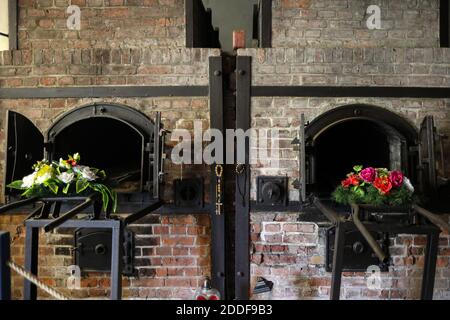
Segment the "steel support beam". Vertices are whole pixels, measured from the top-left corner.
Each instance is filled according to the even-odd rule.
[[[450,90],[445,87],[382,87],[346,86],[252,86],[252,97],[348,97],[369,97],[406,98],[450,98]]]
[[[7,263],[10,259],[10,236],[8,232],[0,231],[0,300],[11,300],[11,276],[10,269]]]
[[[123,97],[189,97],[208,96],[208,86],[114,86],[116,87],[109,86],[105,87],[99,86],[93,86],[91,87],[76,87],[54,88],[0,88],[0,99],[21,99],[44,98],[103,98],[114,97],[118,98]]]
[[[240,150],[241,145],[236,147],[236,156],[245,153],[245,159],[244,163],[236,163],[236,174],[235,215],[235,282],[235,298],[238,300],[245,300],[249,299],[250,293],[250,179],[249,156],[249,142],[246,138],[245,146],[245,150]],[[236,85],[237,89],[236,96],[236,130],[242,129],[245,133],[251,126],[251,57],[243,56],[238,56],[236,68]]]
[[[217,213],[215,204],[219,200],[224,204],[224,198],[222,192],[222,199],[216,199],[216,192],[217,183],[216,174],[216,165],[224,165],[223,160],[222,163],[217,163],[211,166],[211,193],[210,197],[211,201],[210,209],[212,229],[212,250],[212,283],[213,287],[219,290],[223,298],[227,298],[226,285],[226,260],[225,256],[226,252],[225,221],[225,211],[223,205],[221,209],[222,215]],[[223,82],[222,57],[211,57],[209,61],[210,95],[210,125],[212,129],[218,129],[225,137],[224,123]],[[222,153],[225,158],[225,149],[224,147]]]

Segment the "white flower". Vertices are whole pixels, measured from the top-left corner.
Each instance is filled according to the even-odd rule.
[[[35,182],[39,185],[42,184],[48,180],[52,178],[52,174],[49,172],[45,172],[45,173],[40,175],[37,177]]]
[[[64,172],[58,176],[58,179],[65,183],[66,184],[68,184],[72,182],[74,178],[74,173],[70,173]]]
[[[408,190],[413,193],[415,191],[414,187],[411,182],[407,177],[404,177],[403,182],[403,183]]]
[[[33,173],[27,176],[22,179],[22,188],[30,188],[34,183],[34,182],[37,172],[33,172]]]
[[[81,171],[81,174],[83,178],[89,181],[92,181],[97,179],[98,178],[95,173],[95,172],[92,171],[91,168],[87,167],[83,167]]]
[[[59,160],[59,166],[62,168],[70,169],[71,167],[71,165],[61,158]]]
[[[73,171],[78,174],[81,174],[85,167],[86,169],[86,166],[83,166],[77,165],[73,167]]]

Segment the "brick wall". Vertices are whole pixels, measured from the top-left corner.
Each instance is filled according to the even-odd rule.
[[[368,48],[364,49],[320,48],[280,48],[276,49],[239,49],[239,55],[252,55],[252,85],[294,85],[375,86],[402,86],[445,87],[450,85],[450,50],[441,48],[414,49],[396,48]],[[382,107],[402,116],[417,128],[428,113],[434,116],[438,130],[444,134],[450,134],[450,100],[446,99],[338,98],[320,98],[266,97],[252,97],[252,128],[279,131],[280,162],[279,168],[271,168],[267,165],[255,165],[252,171],[252,199],[256,199],[256,176],[265,174],[290,176],[290,183],[298,177],[298,164],[297,153],[292,150],[291,141],[297,136],[301,113],[305,114],[306,121],[310,121],[327,111],[340,106],[354,104],[366,104]],[[290,199],[298,199],[298,193],[291,189]],[[444,140],[444,150],[450,150],[450,141]],[[450,168],[450,161],[446,159],[446,169]]]
[[[19,0],[19,49],[56,48],[128,48],[161,47],[182,47],[185,43],[185,31],[184,0]],[[70,5],[78,5],[81,10],[81,30],[68,30],[66,23],[70,15],[66,11]]]
[[[136,233],[136,246],[135,255],[136,277],[123,277],[123,298],[128,299],[192,299],[194,293],[200,284],[203,277],[210,274],[210,221],[208,215],[191,215],[174,217],[155,215],[149,215],[130,227],[132,231]],[[88,273],[81,278],[81,289],[73,290],[68,290],[66,280],[70,276],[68,266],[73,265],[72,252],[73,244],[73,230],[58,229],[56,233],[40,234],[39,259],[39,278],[49,285],[75,299],[88,298],[108,298],[110,293],[110,281],[109,274],[99,273]],[[26,215],[0,215],[0,230],[9,231],[14,241],[12,247],[12,260],[21,265],[24,265],[24,228],[20,229],[20,236],[16,236],[18,227],[22,226],[22,222]],[[12,272],[13,298],[21,298],[23,278]],[[39,291],[40,298],[49,298],[44,292]]]
[[[209,49],[186,49],[182,48],[166,49],[161,49],[153,48],[128,49],[42,49],[7,51],[0,52],[0,87],[51,87],[103,85],[208,85],[208,56],[219,55],[219,50]]]
[[[401,86],[446,87],[450,82],[450,53],[449,49],[431,48],[424,49],[388,48],[343,49],[339,48],[278,48],[259,50],[253,49],[239,50],[239,55],[252,56],[252,85],[276,85],[285,86],[294,85],[375,86]],[[252,284],[259,275],[274,282],[273,293],[252,297],[256,299],[264,298],[279,299],[326,299],[329,295],[331,275],[325,271],[325,229],[313,224],[301,221],[301,213],[251,213],[251,262]],[[251,166],[251,199],[256,200],[256,177],[262,175],[279,175],[289,177],[289,200],[298,200],[298,190],[293,189],[292,183],[299,175],[298,153],[292,149],[291,141],[298,135],[301,113],[305,113],[306,121],[311,121],[324,112],[340,106],[355,104],[366,104],[385,108],[401,116],[418,128],[425,115],[434,115],[439,132],[450,134],[450,99],[333,98],[252,97],[251,104],[252,128],[279,131],[280,162],[278,167],[272,167],[266,162]],[[369,290],[366,285],[367,275],[363,273],[346,273],[343,280],[342,299],[417,299],[420,295],[421,278],[423,263],[424,237],[401,235],[391,240],[392,265],[389,272],[382,275],[382,290]],[[435,293],[435,299],[450,299],[449,272],[449,235],[441,234]],[[446,140],[444,148],[448,154],[450,144]],[[447,169],[450,164],[446,159]]]
[[[251,237],[252,241],[251,256],[251,262],[252,284],[260,276],[274,282],[273,293],[254,296],[253,299],[329,299],[331,280],[331,274],[325,271],[325,228],[320,228],[315,224],[299,222],[299,215],[294,213],[289,214],[281,213],[253,213],[251,217]],[[343,273],[341,292],[341,299],[418,299],[420,295],[424,258],[423,254],[426,240],[423,236],[400,235],[391,239],[390,249],[393,266],[389,267],[389,272],[381,274],[381,289],[372,290],[368,289],[367,282],[368,275],[364,273],[355,273],[349,272]],[[435,284],[434,299],[450,300],[449,268],[450,264],[450,236],[442,234],[440,240]]]
[[[208,58],[220,54],[216,49],[168,49],[40,49],[0,52],[0,87],[52,87],[106,85],[208,85]],[[210,221],[208,215],[196,215],[194,211],[190,216],[149,216],[132,225],[131,229],[136,232],[136,259],[137,277],[123,277],[124,297],[146,299],[158,298],[187,299],[191,298],[202,277],[210,274]],[[1,177],[5,169],[5,122],[6,110],[16,111],[26,116],[44,133],[59,116],[68,111],[81,106],[98,102],[120,103],[136,109],[153,119],[156,111],[162,111],[162,120],[168,131],[180,128],[193,130],[193,120],[202,120],[205,131],[209,126],[209,108],[208,97],[186,97],[131,98],[1,99],[0,104],[0,153]],[[77,298],[94,298],[109,297],[109,275],[90,273],[82,277],[82,289],[67,292],[66,285],[68,274],[67,266],[73,264],[70,249],[73,245],[73,230],[59,230],[52,234],[41,234],[39,275],[49,284]],[[0,215],[0,229],[10,231],[13,236],[25,216],[21,214]],[[167,175],[164,196],[172,200],[172,180],[180,177],[180,167],[166,162]],[[24,229],[12,247],[13,260],[23,265],[24,251]],[[207,177],[208,170],[202,165],[184,167],[184,177],[194,176]],[[14,297],[20,297],[22,280],[14,275],[13,285]],[[47,296],[40,291],[42,299]]]
[[[433,0],[285,0],[273,0],[273,47],[409,47],[439,47],[439,0]],[[371,5],[378,5],[381,10],[381,30],[369,30],[366,23],[368,16],[365,11]]]

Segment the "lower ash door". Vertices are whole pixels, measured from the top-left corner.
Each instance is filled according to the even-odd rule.
[[[380,271],[387,271],[387,266],[380,265],[380,260],[375,255],[369,245],[359,231],[353,230],[355,231],[346,231],[345,236],[345,243],[343,263],[343,272],[366,272],[368,267],[373,266],[379,266],[382,270]],[[334,249],[335,231],[336,231],[335,227],[332,227],[327,230],[326,267],[327,272],[331,272],[332,268]],[[380,244],[383,250],[388,253],[388,239],[381,233],[371,233]]]
[[[74,250],[75,265],[79,266],[82,272],[110,272],[111,268],[111,259],[112,231],[104,229],[86,229],[84,228],[76,230],[74,239],[75,243]],[[130,231],[125,229],[124,232],[122,245],[123,255],[122,274],[130,276],[134,274],[134,234]]]

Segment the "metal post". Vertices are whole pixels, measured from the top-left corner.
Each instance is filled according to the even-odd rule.
[[[245,150],[237,150],[237,156],[242,152],[246,153],[244,163],[236,163],[236,170],[235,216],[235,270],[236,274],[235,283],[235,298],[238,300],[248,300],[250,295],[250,193],[249,144],[249,140],[246,139],[245,146]],[[236,129],[242,129],[245,133],[251,126],[251,57],[245,56],[238,56],[236,66]]]
[[[25,251],[25,269],[33,274],[37,276],[38,272],[38,257],[39,235],[39,228],[27,226],[26,228]],[[29,281],[25,279],[24,282],[24,300],[37,300],[37,290],[36,286]]]
[[[340,300],[340,292],[342,275],[343,263],[344,252],[345,246],[345,229],[342,223],[338,223],[336,226],[333,258],[332,273],[331,285],[330,300]]]
[[[11,300],[11,276],[9,267],[7,263],[10,259],[10,236],[8,232],[0,231],[0,300]]]
[[[212,271],[211,278],[213,287],[220,291],[221,297],[227,298],[226,285],[226,248],[225,211],[222,207],[220,212],[216,212],[216,203],[224,203],[223,190],[222,191],[222,199],[217,199],[216,188],[217,188],[216,165],[223,165],[224,161],[217,163],[211,166],[211,195],[210,193],[211,204],[210,209],[211,213],[211,235],[212,233],[211,254]],[[210,106],[210,128],[220,130],[224,136],[224,129],[223,80],[222,57],[210,57],[209,62],[210,96],[209,94]],[[225,160],[225,148],[221,149],[224,158]]]
[[[122,263],[121,259],[122,255],[122,250],[121,246],[122,242],[122,229],[120,221],[119,221],[118,225],[112,228],[112,242],[111,265],[111,300],[121,300],[122,296]]]
[[[439,238],[439,232],[432,232],[427,235],[427,243],[425,253],[425,261],[423,273],[421,300],[432,300],[433,298],[434,285],[435,277],[437,256],[438,252]]]

